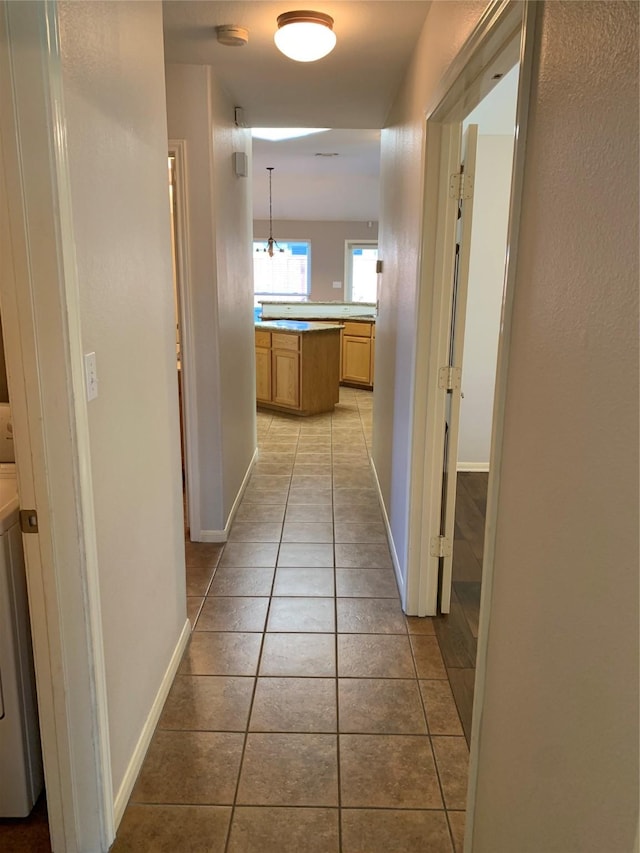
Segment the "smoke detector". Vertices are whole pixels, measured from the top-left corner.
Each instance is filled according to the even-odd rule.
[[[222,25],[216,27],[217,41],[226,46],[240,47],[248,43],[249,30],[243,27],[232,25]]]

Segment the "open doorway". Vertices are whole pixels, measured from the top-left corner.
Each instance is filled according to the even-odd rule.
[[[478,126],[468,280],[464,322],[460,412],[458,436],[450,608],[448,618],[436,621],[436,627],[453,692],[468,743],[470,739],[482,578],[482,571],[497,359],[506,258],[519,66],[515,65],[463,121],[463,130],[472,125]]]

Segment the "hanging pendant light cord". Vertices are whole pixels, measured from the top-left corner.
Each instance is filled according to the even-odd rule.
[[[274,244],[272,222],[272,172],[274,167],[267,167],[269,174],[269,228],[268,251],[269,256],[273,258],[273,248]]]

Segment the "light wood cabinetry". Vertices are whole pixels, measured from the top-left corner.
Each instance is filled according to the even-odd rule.
[[[258,404],[262,407],[289,411],[296,414],[307,415],[321,412],[332,411],[339,397],[340,330],[333,328],[300,333],[268,332],[256,329],[256,396]]]
[[[370,322],[345,322],[342,337],[341,382],[370,388],[373,384],[373,362],[375,325]]]

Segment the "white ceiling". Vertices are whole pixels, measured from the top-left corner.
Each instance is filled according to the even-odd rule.
[[[408,64],[430,4],[425,0],[323,0],[310,6],[333,17],[337,43],[333,52],[317,62],[301,63],[288,59],[276,49],[273,39],[278,14],[300,7],[296,3],[259,0],[252,2],[223,2],[219,0],[167,0],[163,3],[166,62],[210,64],[237,106],[243,106],[249,126],[282,127],[381,128]],[[241,47],[223,46],[216,41],[215,26],[231,24],[249,29],[249,43]]]
[[[519,65],[516,65],[506,74],[467,117],[464,122],[465,127],[469,124],[477,124],[479,135],[513,135],[515,131],[515,125],[518,81],[519,77]]]
[[[284,57],[272,42],[278,14],[300,7],[291,2],[230,2],[206,0],[163,0],[165,55],[166,62],[209,64],[235,104],[243,108],[247,125],[255,127],[329,127],[327,133],[276,143],[254,140],[253,189],[255,219],[268,219],[268,181],[266,166],[273,166],[273,219],[377,221],[379,214],[379,134],[408,65],[430,4],[427,0],[324,0],[311,3],[311,8],[332,15],[337,39],[336,49],[324,59],[311,63],[298,63]],[[229,48],[216,42],[215,26],[227,24],[245,27],[250,31],[248,45]],[[315,157],[316,153],[338,153],[338,157]]]

